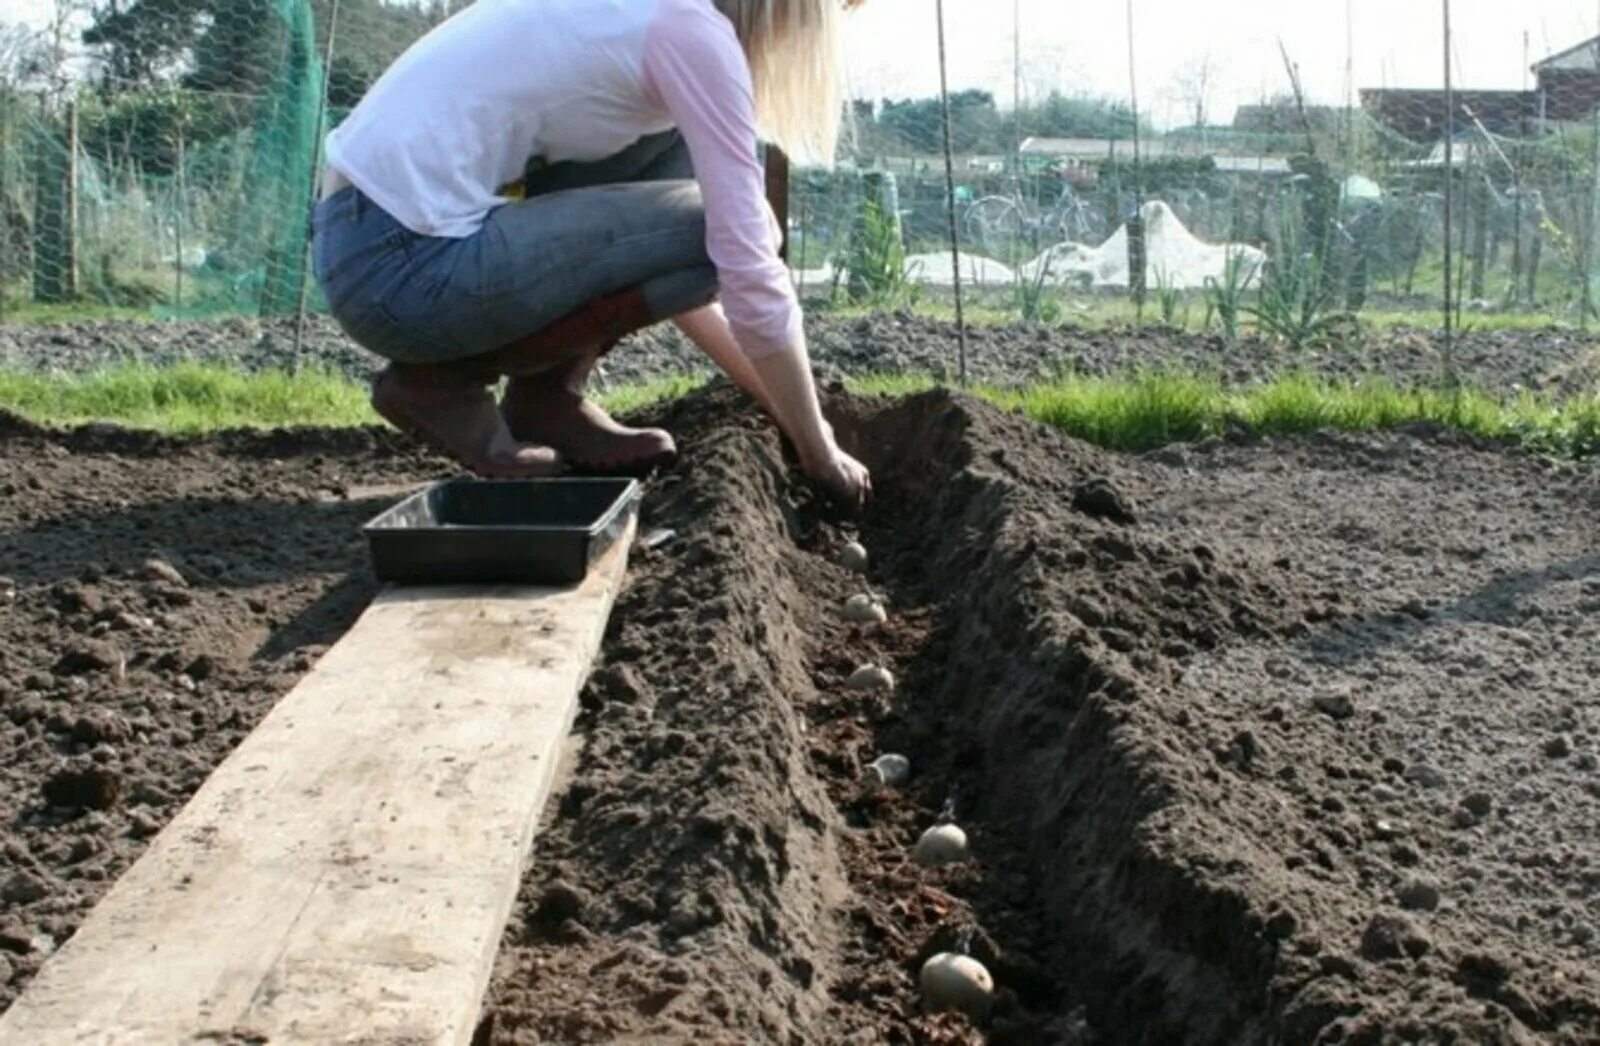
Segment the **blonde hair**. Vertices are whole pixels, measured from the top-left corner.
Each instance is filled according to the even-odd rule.
[[[840,0],[714,0],[716,8],[731,21],[751,66],[757,115],[765,136],[799,162],[832,164],[838,142],[842,113],[838,28]]]

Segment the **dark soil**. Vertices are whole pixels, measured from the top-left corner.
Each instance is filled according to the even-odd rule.
[[[677,531],[659,550],[638,549],[585,704],[569,782],[551,811],[507,934],[479,1040],[490,1043],[573,1042],[1011,1043],[1592,1042],[1600,1040],[1600,703],[1592,681],[1600,667],[1600,469],[1560,466],[1436,433],[1210,443],[1133,458],[1102,452],[1015,417],[939,393],[892,405],[834,397],[835,427],[874,469],[878,500],[862,521],[839,520],[797,480],[769,426],[721,388],[660,408],[686,454],[648,493],[645,526]],[[430,476],[439,463],[374,433],[267,435],[177,444],[93,429],[58,439],[13,424],[0,438],[0,562],[18,594],[0,605],[0,743],[13,753],[0,777],[0,980],[14,994],[115,874],[372,594],[356,525],[390,499],[370,487]],[[988,1022],[920,1012],[915,971],[932,951],[967,947],[991,968],[999,990]],[[909,847],[947,808],[971,836],[974,860],[936,872],[916,867]],[[914,775],[904,788],[866,792],[861,767],[889,751],[909,756]],[[837,608],[866,583],[889,599],[887,626],[845,625]],[[893,668],[900,688],[888,699],[844,686],[867,660]],[[857,534],[874,555],[867,583],[834,564],[839,545]]]
[[[52,437],[0,414],[0,732],[0,1006],[1,1010],[211,771],[367,604],[375,590],[357,528],[393,498],[361,494],[358,487],[415,480],[437,471],[438,464],[381,432],[263,434],[184,444],[106,429]]]
[[[1445,373],[1443,346],[1437,332],[1373,331],[1348,346],[1295,353],[1253,335],[1230,347],[1219,337],[1152,327],[1139,331],[1086,331],[1077,327],[975,326],[969,331],[969,364],[974,380],[1004,384],[1028,383],[1066,371],[1102,375],[1165,367],[1219,374],[1229,384],[1246,384],[1288,372],[1309,371],[1340,379],[1380,374],[1405,385],[1438,385]],[[0,325],[0,366],[78,372],[111,363],[133,361],[157,364],[194,360],[256,370],[315,364],[364,380],[381,361],[352,344],[326,316],[308,320],[302,351],[295,353],[292,320],[261,323],[238,319],[208,323],[79,323],[59,325]],[[847,318],[812,312],[807,321],[811,352],[820,373],[827,378],[880,373],[955,374],[958,340],[952,323],[910,314]],[[1600,374],[1600,338],[1553,327],[1547,330],[1467,332],[1456,348],[1457,364],[1465,381],[1505,394],[1520,389],[1569,392],[1591,390]],[[603,362],[600,382],[624,385],[673,375],[709,373],[709,362],[672,329],[663,325],[630,339]]]
[[[1173,449],[1143,460],[1111,456],[1004,414],[938,394],[887,409],[840,401],[840,430],[875,468],[879,499],[860,529],[893,612],[883,629],[842,625],[836,607],[861,584],[832,563],[845,531],[789,479],[773,437],[723,396],[699,396],[669,409],[690,461],[652,492],[649,524],[676,529],[677,541],[637,560],[585,707],[583,748],[569,790],[545,831],[504,948],[482,1039],[493,1043],[727,1040],[731,1042],[1593,1042],[1600,1034],[1596,860],[1600,732],[1591,680],[1600,648],[1600,537],[1593,528],[1600,478],[1424,433]],[[965,939],[997,976],[998,1004],[984,1027],[918,1012],[914,975],[922,958]],[[949,803],[972,837],[977,860],[953,870],[925,872],[906,860],[910,845]],[[908,754],[915,776],[904,791],[864,796],[860,768],[882,750]],[[902,684],[889,702],[847,691],[844,678],[868,659],[889,664]]]

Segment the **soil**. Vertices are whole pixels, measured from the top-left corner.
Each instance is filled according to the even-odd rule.
[[[165,822],[325,648],[347,629],[375,593],[358,527],[393,499],[358,488],[415,481],[437,472],[440,464],[383,432],[274,433],[181,443],[106,428],[51,435],[0,414],[0,735],[0,1000],[1,1011]]]
[[[1437,385],[1446,373],[1441,337],[1434,331],[1371,331],[1353,345],[1295,352],[1251,335],[1230,346],[1219,335],[1189,333],[1158,327],[1103,331],[1015,324],[974,326],[969,331],[969,368],[974,381],[1018,385],[1065,372],[1103,375],[1172,368],[1216,374],[1229,385],[1247,384],[1289,372],[1312,371],[1339,380],[1379,374],[1404,385]],[[78,323],[55,325],[0,325],[0,366],[80,372],[111,363],[135,361],[161,365],[188,359],[254,370],[291,368],[310,363],[365,380],[381,361],[352,344],[327,317],[309,317],[300,353],[294,350],[294,322],[235,319],[205,323]],[[957,340],[953,323],[908,313],[849,318],[814,311],[806,317],[810,349],[819,373],[828,380],[873,373],[956,374]],[[1456,364],[1465,381],[1505,394],[1520,389],[1561,392],[1587,391],[1600,379],[1600,338],[1564,328],[1526,331],[1467,331],[1455,349]],[[683,374],[709,374],[708,361],[672,329],[663,325],[629,339],[602,362],[597,382],[618,385]]]
[[[649,525],[676,530],[676,541],[637,559],[580,723],[584,742],[569,789],[547,825],[504,946],[480,1041],[1264,1043],[1417,1041],[1592,1042],[1600,1033],[1595,844],[1600,736],[1593,691],[1600,599],[1600,480],[1594,470],[1568,470],[1434,433],[1201,445],[1134,459],[1109,455],[987,408],[937,393],[890,408],[835,398],[839,431],[875,469],[878,501],[859,527],[892,616],[882,628],[843,624],[837,608],[863,584],[833,562],[850,530],[791,482],[776,441],[722,395],[693,397],[666,412],[691,461],[652,491]],[[966,944],[1000,985],[991,1021],[920,1013],[914,975],[928,954]],[[948,811],[969,831],[977,859],[949,870],[922,871],[906,857],[918,834]],[[864,794],[861,767],[884,750],[909,755],[915,776],[905,789]],[[848,690],[845,678],[868,660],[889,665],[901,679],[891,700]]]
[[[935,393],[894,404],[831,395],[836,430],[874,469],[877,500],[861,520],[842,519],[800,482],[770,427],[722,387],[656,409],[678,436],[684,460],[649,488],[644,529],[676,532],[656,549],[638,548],[584,704],[568,782],[549,814],[503,945],[479,1042],[1171,1043],[1593,1042],[1600,1038],[1600,708],[1591,682],[1600,668],[1600,466],[1565,466],[1427,430],[1358,437],[1216,441],[1134,457],[1110,454],[966,399]],[[95,429],[58,437],[10,421],[0,436],[0,561],[17,594],[0,605],[0,741],[15,753],[0,777],[0,991],[15,993],[139,847],[372,595],[356,525],[393,498],[373,488],[433,476],[440,463],[381,433],[285,433],[178,443]],[[915,973],[932,952],[967,949],[990,968],[998,988],[987,1020],[920,1012]],[[973,860],[931,871],[908,859],[919,833],[948,814],[969,833]],[[885,751],[909,756],[913,777],[900,788],[865,789],[862,767]],[[887,600],[886,625],[846,624],[838,609],[865,587]],[[890,667],[900,682],[892,695],[849,690],[844,681],[866,661]],[[852,536],[873,554],[866,580],[835,564]]]

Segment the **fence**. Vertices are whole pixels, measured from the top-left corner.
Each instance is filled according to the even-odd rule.
[[[1256,15],[1247,32],[1222,12],[1185,62],[1172,60],[1175,2],[1133,0],[1125,10],[1062,17],[1060,1],[880,0],[862,11],[895,30],[897,68],[855,78],[849,132],[836,170],[798,170],[792,182],[790,260],[807,299],[872,307],[946,308],[959,282],[974,305],[1038,321],[1075,314],[1229,327],[1248,306],[1267,330],[1293,340],[1313,336],[1335,315],[1393,312],[1419,325],[1455,324],[1492,311],[1587,325],[1600,309],[1594,278],[1600,266],[1600,24],[1571,14],[1534,37],[1504,31],[1516,15],[1464,4],[1445,47],[1445,1],[1407,13],[1407,41],[1385,43],[1392,5],[1363,0],[1314,16],[1237,0]],[[0,39],[0,310],[53,302],[92,302],[155,315],[288,315],[320,307],[306,272],[306,230],[320,139],[402,49],[460,5],[358,0],[128,0],[71,25],[83,43],[68,75],[62,46],[13,28]],[[1410,69],[1402,89],[1369,83],[1363,46],[1388,46]],[[948,107],[941,102],[933,20],[943,9],[954,28],[946,40]],[[1341,45],[1304,47],[1306,18],[1338,27]],[[1252,93],[1228,82],[1229,66],[1248,66],[1260,80]]]

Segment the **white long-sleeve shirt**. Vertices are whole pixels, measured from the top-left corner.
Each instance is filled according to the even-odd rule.
[[[801,317],[766,204],[750,69],[732,26],[707,0],[478,0],[419,40],[383,75],[327,142],[328,165],[408,228],[422,235],[460,238],[476,233],[491,208],[504,204],[498,188],[521,178],[528,160],[594,162],[616,154],[643,136],[677,128],[685,138],[705,202],[708,254],[717,269],[724,310],[740,346],[753,358],[779,353],[800,342]]]

